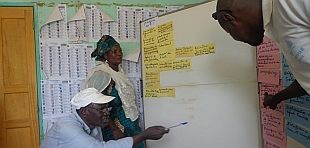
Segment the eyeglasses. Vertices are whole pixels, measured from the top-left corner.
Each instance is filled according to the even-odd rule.
[[[111,111],[112,109],[112,107],[105,108],[101,109],[99,109],[92,107],[87,107],[93,109],[101,113],[106,113]]]
[[[224,12],[232,14],[232,11],[230,10],[222,9],[224,10],[219,10],[213,13],[212,16],[215,20],[218,20],[218,16],[219,14]]]

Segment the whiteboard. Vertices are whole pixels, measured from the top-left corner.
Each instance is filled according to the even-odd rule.
[[[175,46],[178,47],[214,42],[216,48],[214,54],[210,54],[191,57],[192,65],[191,70],[180,70],[160,72],[160,87],[171,87],[175,88],[175,97],[144,98],[145,127],[156,125],[170,126],[185,121],[190,123],[184,126],[171,129],[169,134],[165,135],[161,140],[147,141],[147,148],[188,148],[192,147],[199,148],[256,148],[261,147],[261,141],[259,116],[257,78],[255,48],[242,43],[234,41],[213,19],[211,15],[215,10],[216,2],[214,1],[187,8],[179,11],[141,22],[141,32],[147,30],[150,24],[154,26],[162,24],[171,21],[173,22]],[[144,59],[143,45],[142,47],[142,58],[144,62]],[[143,81],[145,87],[145,75],[143,75]]]

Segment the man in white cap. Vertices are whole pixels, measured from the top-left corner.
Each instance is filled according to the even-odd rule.
[[[110,121],[109,114],[110,108],[108,108],[107,103],[114,99],[114,97],[104,95],[94,88],[88,88],[83,90],[74,96],[70,103],[76,107],[76,112],[68,116],[62,118],[57,121],[46,134],[44,139],[41,145],[41,148],[132,148],[136,144],[148,139],[154,140],[158,140],[165,134],[169,132],[165,127],[159,126],[153,126],[148,128],[144,131],[137,135],[133,137],[127,137],[116,140],[111,140],[105,143],[102,136],[101,129],[107,127]]]

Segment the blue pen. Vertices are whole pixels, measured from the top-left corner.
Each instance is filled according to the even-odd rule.
[[[180,123],[176,125],[171,126],[165,129],[169,129],[183,125],[185,125],[189,123],[187,122],[184,122]]]

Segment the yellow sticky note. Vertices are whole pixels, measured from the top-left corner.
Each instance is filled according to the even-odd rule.
[[[154,37],[150,38],[143,38],[142,43],[144,48],[145,47],[149,47],[156,46],[157,42],[156,43],[156,38]],[[148,52],[146,51],[148,50],[144,49],[145,52]]]
[[[144,68],[146,72],[154,72],[159,71],[158,66],[159,65],[158,62],[154,61],[150,62],[144,63]]]
[[[190,69],[191,69],[192,65],[192,64],[191,60],[187,59],[181,59],[183,60],[179,60],[173,61],[173,70]]]
[[[157,28],[159,27],[155,27],[144,31],[143,33],[142,40],[142,46],[144,53],[144,55],[143,59],[145,64],[144,65],[144,69],[147,71],[152,71],[157,70],[158,66],[159,54],[158,55],[157,38],[158,31]]]
[[[145,89],[144,96],[146,98],[152,98],[159,97],[159,89]]]
[[[161,25],[159,25],[157,29],[158,29],[158,33],[168,32],[172,32],[173,30],[173,22],[171,21],[168,22]]]
[[[145,75],[145,79],[146,89],[154,89],[154,88],[156,89],[160,88],[160,73],[158,72],[146,72]]]
[[[158,32],[158,27],[157,26],[152,28],[151,28],[147,30],[143,31],[142,36],[143,39],[150,38],[155,38],[157,36]]]
[[[159,58],[160,61],[170,61],[175,59],[175,44],[173,30],[173,25],[172,21],[171,21],[164,24],[158,26],[157,43]]]
[[[173,37],[173,33],[171,32],[165,32],[167,33],[159,34],[157,40],[158,38],[157,46],[158,44],[158,49],[159,59],[162,60],[166,61],[167,60],[174,60],[175,58],[175,47]]]
[[[182,47],[176,48],[175,52],[176,54],[176,58],[181,57],[193,57],[194,55],[194,47],[192,46],[188,46],[186,47]]]
[[[159,55],[157,49],[153,49],[155,50],[149,50],[149,52],[145,52],[144,55],[144,60],[143,58],[144,62],[145,63],[154,63],[159,62]]]
[[[209,44],[208,45],[210,54],[211,53],[215,53],[215,43],[211,43]]]
[[[162,61],[160,62],[159,63],[159,71],[168,71],[173,70],[173,62],[171,61]]]
[[[165,49],[159,49],[159,56],[158,56],[160,61],[170,61],[175,60],[176,56],[175,58],[175,48],[173,47],[169,48],[171,47],[168,48],[168,47]]]
[[[158,93],[159,97],[175,97],[175,88],[160,88]]]
[[[215,53],[215,45],[214,43],[210,43],[208,44],[204,44],[195,46],[194,49],[194,55],[196,56],[208,54],[213,53]]]
[[[205,44],[201,45],[195,46],[195,51],[194,52],[195,56],[203,55],[208,54],[209,54],[209,48],[207,44]]]

